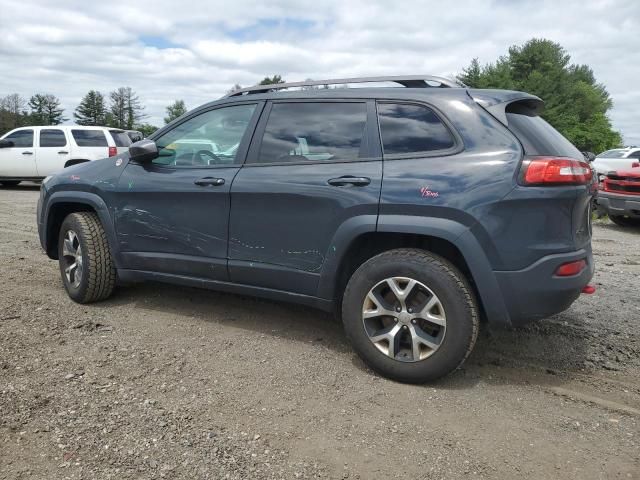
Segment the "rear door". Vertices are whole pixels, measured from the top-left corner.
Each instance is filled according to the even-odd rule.
[[[73,159],[95,160],[108,157],[109,155],[109,145],[105,134],[105,130],[99,129],[79,128],[71,128],[72,140],[77,147],[72,150]]]
[[[63,169],[67,161],[71,160],[70,148],[68,140],[63,129],[57,128],[43,128],[39,129],[38,138],[37,157],[36,162],[38,175],[44,177],[57,172]]]
[[[250,140],[262,104],[256,101],[228,106],[223,106],[193,115],[155,139],[161,156],[149,163],[141,164],[129,162],[119,180],[115,219],[118,241],[125,268],[137,270],[218,280],[227,280],[227,248],[230,197],[229,193],[233,180],[246,156]],[[179,147],[184,143],[190,143],[191,138],[207,145],[215,145],[215,149],[185,150]]]
[[[375,226],[382,175],[382,162],[376,137],[374,104],[365,100],[332,101],[275,101],[267,105],[255,135],[247,162],[235,178],[231,191],[231,219],[229,239],[229,271],[232,282],[311,295],[316,295],[320,273],[339,227],[356,216],[369,216]]]
[[[5,148],[0,148],[0,177],[37,177],[36,160],[36,150],[34,147],[34,129],[19,129],[7,135],[4,139],[13,142],[13,147]]]

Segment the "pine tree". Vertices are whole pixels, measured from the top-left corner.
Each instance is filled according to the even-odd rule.
[[[184,100],[177,100],[170,105],[166,107],[167,117],[163,118],[166,125],[167,124],[186,113],[187,109]]]
[[[83,97],[81,102],[75,110],[74,115],[77,124],[91,126],[101,126],[106,124],[106,109],[104,97],[99,91],[91,90]]]
[[[28,105],[31,110],[31,122],[36,125],[57,125],[67,120],[63,115],[64,109],[60,107],[60,101],[56,96],[49,94],[36,94],[30,98]]]
[[[110,93],[110,107],[109,126],[126,129],[133,129],[134,125],[138,123],[141,119],[145,118],[149,115],[143,114],[144,106],[141,105],[139,98],[130,87],[121,87]]]

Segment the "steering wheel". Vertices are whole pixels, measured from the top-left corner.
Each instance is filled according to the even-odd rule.
[[[196,152],[195,152],[193,156],[193,161],[194,165],[197,157],[198,158],[202,159],[202,155],[210,157],[213,160],[214,164],[220,164],[224,163],[223,160],[214,153],[212,151],[206,150],[200,150]],[[211,165],[211,160],[207,163]]]

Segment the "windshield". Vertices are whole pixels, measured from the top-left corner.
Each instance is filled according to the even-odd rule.
[[[616,149],[612,150],[606,151],[596,156],[599,158],[624,158],[626,151],[624,150],[619,149]]]

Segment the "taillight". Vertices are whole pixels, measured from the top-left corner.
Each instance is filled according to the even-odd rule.
[[[640,167],[640,162],[633,162],[631,166],[633,167],[631,168],[635,168]]]
[[[583,258],[582,260],[575,261],[562,264],[557,269],[555,273],[556,276],[571,276],[579,274],[587,266],[586,262]]]
[[[116,156],[117,154],[117,149],[115,146],[112,146],[108,147],[108,155],[109,157]]]
[[[573,159],[561,157],[527,157],[523,163],[520,175],[521,184],[526,185],[580,185],[589,184],[592,179],[592,171],[588,163]]]

